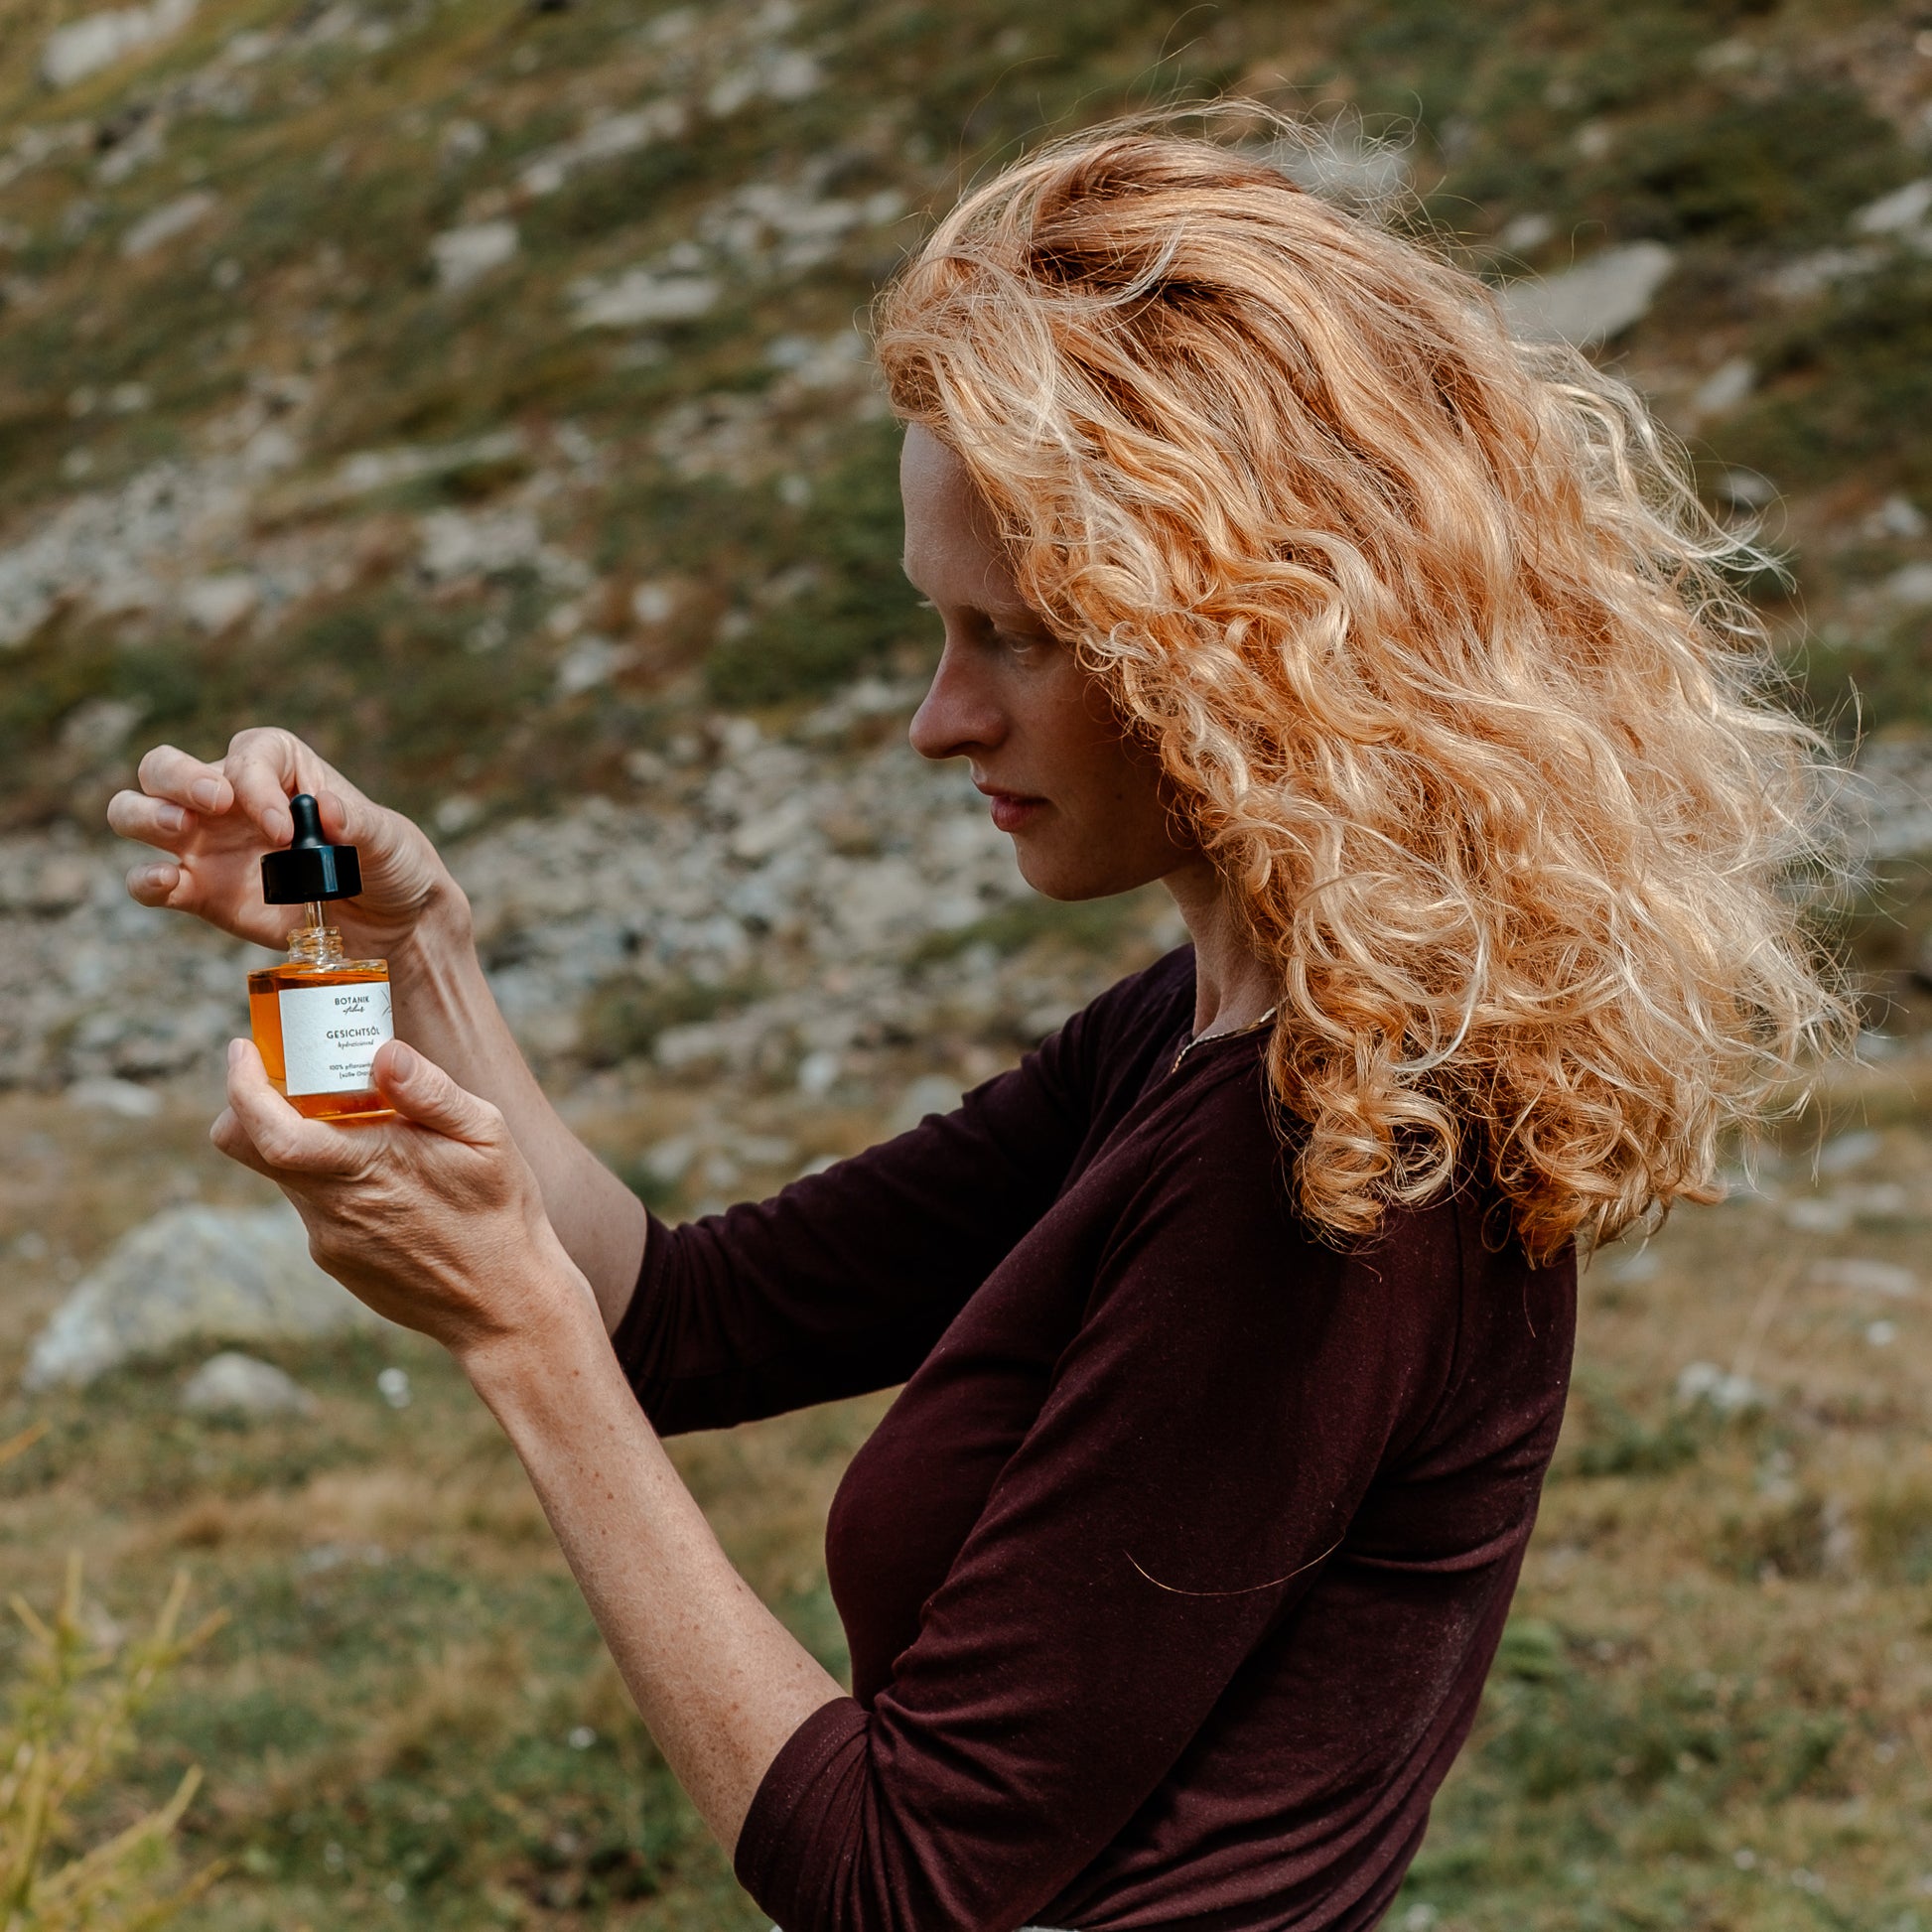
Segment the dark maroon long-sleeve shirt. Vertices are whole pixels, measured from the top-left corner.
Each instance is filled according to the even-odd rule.
[[[1258,1035],[1201,1041],[1174,1064],[1193,1007],[1192,957],[1184,949],[1109,991],[1025,1061],[906,1135],[752,1204],[675,1229],[652,1222],[641,1281],[615,1342],[646,1412],[663,1432],[722,1426],[902,1381],[906,1387],[850,1467],[830,1516],[826,1563],[852,1654],[854,1691],[803,1722],[762,1779],[736,1851],[740,1879],[786,1932],[1006,1932],[1035,1923],[1089,1932],[1368,1927],[1384,1912],[1422,1836],[1431,1798],[1467,1731],[1502,1626],[1561,1418],[1574,1331],[1574,1265],[1531,1270],[1517,1247],[1486,1247],[1480,1188],[1393,1218],[1383,1238],[1350,1256],[1316,1243],[1292,1210]]]

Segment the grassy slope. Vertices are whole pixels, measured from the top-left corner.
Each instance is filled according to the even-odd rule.
[[[1852,672],[1886,719],[1921,713],[1926,626],[1861,600],[1911,546],[1855,533],[1890,489],[1927,495],[1924,268],[1910,264],[1794,306],[1755,293],[1771,262],[1842,238],[1849,210],[1922,168],[1894,133],[1911,108],[1911,24],[1874,5],[1318,5],[1195,14],[1120,4],[810,7],[781,39],[818,52],[828,84],[581,174],[553,198],[511,206],[517,163],[609,109],[729,71],[750,11],[707,10],[686,72],[613,0],[540,16],[495,0],[402,10],[386,48],[321,44],[262,64],[247,103],[177,117],[160,160],[103,184],[93,129],[291,8],[211,0],[172,46],[50,101],[29,78],[44,11],[0,17],[0,125],[87,121],[84,144],[0,191],[16,290],[0,313],[0,505],[16,530],[61,496],[200,453],[269,377],[303,376],[304,466],[264,487],[254,535],[347,559],[349,571],[258,634],[64,614],[0,664],[0,807],[15,822],[92,806],[114,759],[60,728],[103,696],[143,708],[141,730],[207,743],[264,706],[353,754],[355,772],[407,805],[459,788],[510,803],[620,780],[621,753],[689,701],[772,704],[917,641],[895,572],[889,439],[840,400],[782,399],[767,344],[841,329],[917,224],[858,231],[809,271],[743,273],[702,321],[604,337],[568,327],[570,281],[656,258],[736,186],[836,155],[820,197],[899,189],[916,207],[1046,122],[1184,89],[1289,81],[1311,99],[1419,119],[1414,156],[1432,219],[1480,246],[1516,214],[1553,216],[1537,268],[1608,238],[1663,235],[1683,252],[1656,311],[1620,348],[1669,407],[1732,352],[1765,371],[1757,396],[1703,432],[1706,464],[1760,467],[1783,486],[1827,706]],[[1396,1922],[1479,1927],[1924,1925],[1932,1796],[1924,1389],[1932,1340],[1917,1310],[1837,1297],[1780,1268],[1843,1251],[1912,1263],[1932,1210],[1930,1142],[1907,1109],[1874,1167],[1905,1202],[1833,1242],[1747,1206],[1681,1220],[1649,1281],[1590,1280],[1583,1385],[1504,1661]],[[45,1597],[67,1542],[85,1542],[110,1609],[135,1612],[183,1559],[235,1621],[185,1681],[127,1786],[155,1789],[188,1750],[210,1766],[193,1848],[239,1859],[208,1921],[223,1928],[451,1924],[758,1926],[628,1717],[513,1466],[445,1369],[403,1343],[419,1399],[398,1415],[376,1401],[369,1348],[288,1356],[326,1403],[321,1424],[229,1431],[177,1418],[168,1374],[46,1405],[56,1436],[0,1479],[6,1578]],[[0,1244],[32,1226],[81,1263],[190,1176],[207,1194],[235,1184],[198,1152],[196,1109],[132,1129],[7,1099]],[[817,1555],[823,1501],[872,1411],[857,1404],[681,1451],[737,1558],[822,1655],[838,1660]],[[411,573],[422,513],[510,502],[542,474],[544,530],[596,573],[587,621],[638,646],[613,688],[559,698],[551,611],[566,595],[528,567],[427,593]],[[678,476],[651,434],[681,403],[753,396],[772,403],[774,456],[740,475]],[[310,488],[351,452],[472,437],[510,422],[525,449],[329,507]],[[460,296],[439,294],[425,265],[435,232],[507,207],[520,226],[517,260]],[[1741,1348],[1778,1405],[1755,1421],[1673,1418],[1667,1391],[1690,1356],[1733,1364]],[[200,183],[219,209],[138,269],[116,253],[129,222]],[[52,1292],[31,1254],[3,1251],[0,1381]],[[672,577],[681,596],[668,625],[630,628],[631,587]],[[792,564],[836,560],[788,604],[753,595]],[[133,381],[149,406],[73,414],[76,393]],[[663,1130],[657,1117],[600,1123],[615,1155]],[[603,446],[600,469],[573,467],[555,432],[569,422]],[[487,128],[481,153],[441,160],[454,120]]]
[[[693,695],[767,705],[918,644],[919,624],[897,575],[891,440],[852,393],[787,390],[769,345],[844,329],[935,202],[1038,129],[1157,99],[1242,85],[1415,129],[1412,156],[1429,219],[1484,266],[1553,268],[1607,239],[1661,236],[1683,252],[1657,311],[1622,346],[1668,405],[1728,352],[1751,354],[1767,378],[1743,410],[1706,429],[1711,469],[1747,461],[1787,489],[1806,605],[1837,642],[1818,681],[1828,706],[1855,673],[1886,718],[1918,715],[1926,623],[1862,612],[1857,590],[1899,560],[1896,542],[1848,540],[1848,520],[1894,488],[1924,488],[1926,266],[1917,260],[1792,306],[1765,300],[1760,278],[1779,259],[1843,241],[1850,211],[1915,172],[1891,70],[1914,60],[1908,22],[1853,0],[1579,8],[1506,0],[1223,8],[1207,15],[1112,0],[1042,10],[994,0],[952,9],[820,1],[781,29],[747,5],[701,9],[680,35],[612,0],[542,14],[508,0],[370,5],[357,18],[391,30],[382,47],[298,33],[191,99],[240,30],[281,30],[320,11],[210,0],[177,42],[49,99],[32,74],[44,15],[15,10],[0,41],[0,126],[67,129],[68,144],[0,192],[12,244],[0,324],[0,511],[17,532],[76,488],[106,489],[158,461],[205,459],[252,408],[292,410],[304,461],[257,490],[253,537],[328,556],[334,575],[277,615],[210,637],[177,618],[61,612],[0,666],[0,810],[18,821],[96,801],[120,749],[68,722],[103,696],[137,709],[139,730],[215,744],[240,719],[273,713],[345,750],[371,784],[418,807],[454,788],[528,802],[621,779],[621,756]],[[745,182],[806,183],[818,203],[898,192],[909,213],[858,225],[801,269],[771,236],[748,255],[707,257],[725,291],[705,317],[618,333],[573,328],[569,289],[688,244]],[[426,590],[413,573],[419,514],[509,500],[538,474],[553,483],[538,509],[547,535],[594,574],[576,617],[633,647],[612,688],[557,695],[556,586],[523,564]],[[600,114],[665,98],[687,103],[692,131],[579,170],[553,195],[523,195],[521,168]],[[524,450],[332,503],[314,489],[350,452],[447,443],[513,425]],[[441,291],[428,264],[436,233],[483,217],[517,222],[517,257],[459,293]],[[710,112],[707,94],[763,48],[809,53],[823,83],[806,95]],[[216,197],[207,218],[133,263],[118,252],[133,221],[189,191]],[[640,627],[628,612],[635,583],[669,578],[680,594],[669,622]],[[167,132],[158,154],[113,182],[111,168],[157,103]],[[1548,216],[1549,239],[1509,258],[1492,241],[1513,215]],[[713,430],[735,411],[752,422],[750,448],[719,457]],[[596,464],[567,461],[555,434],[565,424],[597,441]]]
[[[1688,1926],[1768,1932],[1932,1926],[1932,1453],[1924,1427],[1932,1338],[1923,1304],[1829,1285],[1814,1270],[1847,1256],[1916,1267],[1932,1217],[1932,1116],[1909,1095],[1932,1093],[1932,1060],[1919,1059],[1834,1102],[1840,1122],[1869,1118],[1881,1144],[1857,1172],[1814,1183],[1805,1143],[1780,1177],[1787,1205],[1752,1200],[1677,1219],[1642,1263],[1599,1266],[1586,1281],[1581,1380],[1513,1620],[1472,1745],[1452,1773],[1394,1924],[1495,1932]],[[156,1717],[109,1809],[118,1818],[199,1758],[210,1775],[190,1822],[189,1853],[237,1861],[205,1921],[221,1932],[422,1926],[760,1927],[636,1725],[513,1462],[484,1415],[430,1347],[401,1338],[277,1353],[322,1399],[317,1420],[235,1427],[181,1417],[173,1393],[194,1358],[113,1378],[83,1397],[0,1400],[0,1438],[40,1416],[53,1435],[0,1477],[0,1570],[34,1600],[55,1590],[65,1549],[80,1543],[106,1610],[131,1621],[181,1563],[233,1618]],[[10,1370],[56,1288],[10,1244],[30,1224],[77,1261],[190,1183],[214,1199],[246,1188],[200,1142],[207,1096],[179,1095],[157,1125],[75,1117],[47,1099],[0,1099],[0,1131],[26,1153],[0,1180],[0,1366]],[[841,1468],[881,1407],[877,1397],[676,1447],[734,1559],[834,1670],[843,1656],[819,1562],[823,1514]],[[1671,1399],[1680,1370],[1697,1358],[1749,1375],[1770,1406],[1729,1420]],[[663,1095],[584,1123],[614,1153],[663,1129]],[[399,1361],[414,1378],[413,1404],[393,1412],[376,1395],[377,1370]],[[1818,1199],[1837,1200],[1846,1228],[1793,1230],[1785,1207],[1818,1221]]]

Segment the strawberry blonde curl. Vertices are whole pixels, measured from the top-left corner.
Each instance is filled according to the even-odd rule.
[[[1514,1233],[1537,1260],[1653,1219],[1677,1199],[1713,1200],[1724,1132],[1762,1115],[1803,1057],[1843,1038],[1849,1008],[1805,927],[1798,884],[1820,870],[1831,764],[1823,742],[1771,699],[1763,633],[1725,577],[1749,547],[1709,518],[1637,396],[1573,351],[1515,344],[1482,283],[1424,248],[1323,200],[1254,153],[1129,121],[1054,142],[968,195],[879,300],[878,348],[896,409],[957,452],[1000,520],[1025,594],[1069,641],[1159,756],[1178,811],[1230,887],[1281,986],[1269,1075],[1299,1143],[1295,1178],[1304,1215],[1336,1241],[1372,1235],[1391,1204],[1428,1201],[1471,1165],[1494,1177]],[[1313,136],[1276,119],[1275,133],[1308,151]]]

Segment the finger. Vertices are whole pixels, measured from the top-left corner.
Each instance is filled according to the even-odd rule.
[[[460,1086],[451,1075],[404,1042],[392,1039],[378,1049],[371,1071],[376,1085],[400,1116],[426,1128],[471,1145],[486,1145],[502,1137],[502,1116],[493,1105]]]
[[[126,885],[129,896],[142,905],[159,908],[168,906],[185,876],[178,865],[159,863],[147,863],[133,867],[127,874]]]
[[[106,815],[109,828],[120,837],[172,851],[176,842],[193,822],[191,813],[176,803],[137,791],[124,789],[115,793],[109,802]]]
[[[333,788],[322,788],[315,793],[319,814],[324,832],[332,843],[357,844],[366,841],[365,831],[359,838],[354,813],[347,799]]]
[[[337,1128],[303,1117],[270,1085],[259,1053],[250,1040],[231,1040],[228,1052],[227,1099],[243,1133],[276,1176],[288,1173],[347,1175],[360,1172],[367,1158],[353,1137]]]
[[[234,787],[237,803],[272,845],[286,845],[293,836],[293,820],[287,805],[290,798],[304,787],[300,766],[300,744],[290,733],[277,729],[254,728],[234,736],[222,768]]]
[[[184,807],[214,814],[224,810],[233,802],[233,792],[220,767],[196,759],[174,747],[167,745],[152,748],[140,760],[136,776],[143,792]]]
[[[349,786],[319,786],[314,792],[325,831],[332,842],[357,845],[375,861],[397,855],[410,822],[372,802]]]
[[[209,1141],[225,1157],[271,1179],[275,1178],[274,1173],[251,1142],[232,1108],[225,1108],[209,1128]]]

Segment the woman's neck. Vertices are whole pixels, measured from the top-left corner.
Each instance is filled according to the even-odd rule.
[[[1197,1035],[1223,1033],[1255,1024],[1279,1002],[1279,978],[1269,962],[1254,950],[1245,922],[1232,904],[1222,878],[1206,860],[1197,860],[1166,876],[1162,882],[1175,901],[1192,940],[1196,965],[1196,988],[1193,1030]]]

